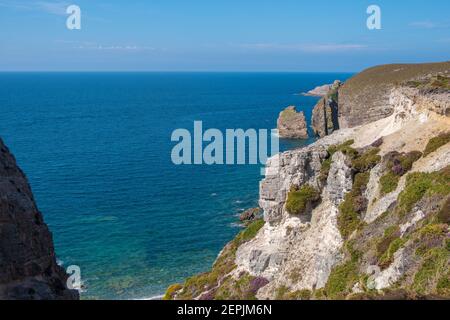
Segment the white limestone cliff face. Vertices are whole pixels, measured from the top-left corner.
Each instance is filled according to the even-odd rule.
[[[325,286],[332,268],[342,261],[343,255],[342,249],[343,241],[337,225],[340,204],[352,187],[352,172],[345,156],[340,152],[335,153],[326,183],[321,182],[319,178],[321,164],[327,156],[327,147],[353,139],[355,148],[365,147],[382,137],[384,141],[380,149],[381,156],[391,151],[406,152],[414,150],[423,151],[427,141],[438,134],[450,130],[450,120],[446,115],[450,99],[446,97],[424,96],[410,88],[397,88],[392,91],[389,99],[390,105],[394,112],[386,118],[358,127],[340,130],[305,148],[286,152],[267,161],[266,178],[260,183],[260,198],[259,203],[264,212],[265,225],[253,240],[241,246],[236,253],[236,263],[238,272],[246,271],[254,276],[261,276],[269,279],[269,284],[260,289],[257,296],[260,299],[275,299],[276,288],[285,287],[290,291],[319,289]],[[384,196],[379,196],[379,180],[382,174],[382,168],[380,163],[370,171],[370,179],[364,194],[368,201],[368,209],[361,219],[368,224],[372,223],[394,203],[405,186],[405,175],[401,178],[396,190]],[[292,216],[285,209],[287,195],[293,184],[298,186],[308,184],[321,191],[321,202],[308,216]],[[410,256],[399,250],[394,257],[394,262],[386,269],[376,274],[373,279],[376,289],[388,288],[403,275]],[[431,155],[416,162],[411,171],[431,172],[442,169],[450,164],[450,146],[446,145]],[[410,228],[423,219],[424,215],[417,212],[411,221],[402,226],[402,230]]]
[[[256,238],[240,247],[236,256],[236,262],[240,271],[244,270],[255,276],[263,276],[272,281],[259,292],[258,299],[274,298],[275,289],[281,286],[286,286],[293,290],[320,288],[325,285],[332,268],[342,257],[341,250],[343,241],[337,226],[338,207],[345,195],[352,187],[352,180],[351,169],[346,160],[345,156],[340,152],[335,154],[326,185],[322,191],[322,202],[310,215],[295,217],[288,214],[284,207],[287,193],[291,185],[301,185],[307,183],[320,189],[321,184],[318,180],[320,165],[326,155],[325,146],[317,144],[299,151],[283,154],[279,161],[270,162],[270,166],[279,166],[277,175],[271,176],[261,183],[261,198],[260,202],[265,212],[266,225]],[[276,172],[277,168],[269,167],[267,171]]]

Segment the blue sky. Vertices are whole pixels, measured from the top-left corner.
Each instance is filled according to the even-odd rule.
[[[303,71],[357,71],[377,64],[401,62],[422,62],[450,60],[450,1],[446,0],[322,0],[318,1],[286,0],[270,1],[236,0],[152,0],[132,1],[80,0],[59,1],[19,0],[0,0],[0,71],[36,71],[40,70],[59,71]],[[382,12],[382,30],[368,30],[366,26],[366,8],[372,4],[380,5]],[[64,10],[71,4],[80,5],[82,30],[67,30],[66,25],[67,15]]]

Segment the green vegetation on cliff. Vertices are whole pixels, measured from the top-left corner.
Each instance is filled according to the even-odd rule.
[[[345,239],[349,237],[360,225],[360,217],[362,213],[364,213],[367,207],[367,200],[364,195],[370,176],[370,170],[380,162],[381,158],[378,154],[379,150],[378,148],[370,148],[363,152],[359,152],[353,149],[344,153],[351,159],[352,169],[355,172],[352,190],[344,196],[344,200],[339,207],[338,226],[342,236]]]
[[[448,204],[450,197],[450,166],[439,171],[430,173],[412,173],[407,176],[405,188],[399,197],[395,205],[373,222],[369,224],[359,225],[355,222],[359,227],[344,243],[344,261],[333,268],[324,289],[320,294],[325,299],[380,299],[390,297],[400,299],[413,299],[431,296],[436,297],[448,297],[450,292],[449,282],[450,241],[447,236],[449,228],[448,219]],[[409,271],[399,278],[395,284],[383,290],[374,290],[369,281],[370,275],[366,273],[366,266],[374,261],[380,266],[381,270],[385,270],[395,261],[396,253],[403,249],[402,258],[403,264]],[[411,223],[416,211],[425,212],[425,217],[421,220]],[[363,291],[356,294],[352,293],[355,286]],[[401,230],[399,226],[410,222],[409,227]]]
[[[443,195],[450,193],[450,186],[449,182],[450,176],[450,168],[447,167],[439,172],[426,173],[420,172],[416,172],[409,174],[406,178],[406,185],[404,189],[399,195],[397,209],[400,214],[404,215],[410,212],[414,205],[425,196],[431,197],[436,194]]]
[[[409,171],[410,171],[413,165],[422,155],[422,153],[417,151],[413,151],[408,153],[399,153],[395,151],[389,153],[385,155],[383,160],[385,164],[385,173],[380,179],[380,189],[381,195],[384,195],[394,191],[397,188],[400,178]]]
[[[286,203],[286,209],[290,214],[297,215],[301,215],[307,213],[308,208],[312,206],[313,203],[317,202],[320,198],[320,193],[316,189],[309,185],[305,185],[298,189],[294,188],[289,192]]]
[[[355,176],[353,187],[352,191],[346,194],[344,200],[339,207],[340,213],[338,217],[338,226],[342,236],[344,239],[349,237],[353,231],[357,229],[360,224],[360,215],[363,210],[365,210],[367,204],[363,194],[369,180],[369,173],[360,173]]]
[[[286,286],[282,286],[276,289],[276,300],[309,300],[312,298],[312,294],[311,290],[306,289],[294,291],[288,291],[290,290]]]
[[[448,133],[443,133],[429,140],[424,152],[424,156],[426,156],[443,146],[450,142],[450,132],[446,132]]]
[[[320,180],[325,181],[326,181],[331,167],[333,154],[334,155],[336,152],[340,151],[345,154],[352,156],[358,153],[357,152],[357,151],[350,146],[354,144],[354,140],[349,140],[339,145],[332,145],[327,148],[328,155],[327,159],[322,162],[320,173]]]
[[[430,77],[425,77],[421,79],[408,81],[403,84],[410,87],[416,88],[423,92],[436,91],[446,91],[450,90],[450,77],[443,75],[438,75]]]

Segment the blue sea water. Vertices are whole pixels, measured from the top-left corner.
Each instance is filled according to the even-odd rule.
[[[337,79],[346,80],[351,74],[303,73],[0,73],[0,135],[15,155],[19,164],[28,176],[38,205],[53,234],[58,258],[65,266],[78,265],[86,288],[81,297],[89,299],[124,299],[147,298],[162,294],[167,286],[196,273],[208,270],[222,247],[238,233],[237,216],[241,211],[257,204],[261,165],[174,166],[170,156],[175,143],[170,140],[172,131],[178,128],[193,129],[194,120],[202,120],[204,128],[233,129],[238,128],[273,129],[280,110],[289,105],[295,105],[306,114],[308,121],[317,99],[297,94]],[[280,140],[280,149],[285,150],[311,143],[313,138],[306,141]]]

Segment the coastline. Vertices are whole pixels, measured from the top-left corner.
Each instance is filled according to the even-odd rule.
[[[401,74],[394,64],[367,69],[368,74],[380,69],[395,70],[397,78],[404,76],[403,82],[383,77],[376,90],[384,90],[390,96],[379,99],[388,101],[390,115],[374,114],[367,118],[361,117],[351,108],[348,117],[360,123],[354,126],[341,128],[305,147],[285,152],[268,160],[268,171],[278,173],[261,181],[259,204],[264,211],[264,219],[248,227],[225,246],[208,272],[192,276],[183,283],[170,286],[166,292],[168,299],[220,300],[277,299],[285,300],[388,299],[392,295],[407,299],[425,299],[435,296],[444,298],[448,296],[445,279],[445,270],[432,276],[434,280],[428,284],[418,283],[422,271],[420,264],[428,263],[428,254],[420,254],[421,260],[419,265],[410,262],[420,245],[422,233],[435,226],[438,239],[433,246],[424,248],[430,255],[439,252],[435,263],[443,264],[449,253],[445,242],[448,226],[448,187],[450,157],[449,106],[450,96],[448,70],[425,76],[418,81],[410,81],[412,72],[427,72],[426,67],[439,70],[449,63],[424,65],[403,65],[409,70]],[[416,175],[433,182],[425,187],[430,189],[430,195],[423,193],[411,200],[404,196],[412,188],[410,177]],[[394,186],[386,186],[383,178],[398,174]],[[382,270],[373,275],[376,291],[372,290],[369,273],[374,267]],[[344,84],[334,96],[337,104],[341,91],[347,92],[351,86]],[[420,128],[424,139],[417,142],[415,128]],[[402,230],[384,241],[388,235],[387,230]],[[401,289],[392,291],[391,286],[401,280]],[[351,94],[358,96],[362,80]],[[388,245],[381,247],[378,243],[389,240]],[[433,184],[443,191],[431,191]],[[404,201],[412,202],[405,211]],[[363,72],[354,77],[361,78],[367,75]],[[401,163],[401,168],[394,167],[392,163]],[[379,108],[376,100],[370,107]],[[347,119],[338,119],[345,124]],[[430,200],[434,207],[429,209]],[[348,81],[354,84],[354,78]]]

